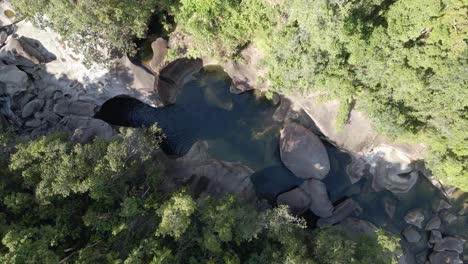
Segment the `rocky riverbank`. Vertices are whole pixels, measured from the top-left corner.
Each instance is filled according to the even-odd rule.
[[[68,49],[54,32],[39,30],[25,20],[11,27],[1,27],[0,40],[0,128],[12,130],[24,137],[36,137],[58,130],[66,131],[75,142],[85,143],[97,136],[110,140],[118,135],[110,125],[93,117],[100,105],[110,98],[120,95],[131,96],[149,104],[160,106],[174,103],[182,85],[205,65],[216,63],[211,59],[183,59],[167,62],[165,57],[168,49],[185,49],[185,37],[175,32],[168,41],[159,38],[153,43],[154,57],[148,65],[138,66],[125,57],[115,62],[110,69],[94,66],[87,68],[81,63],[79,55]],[[366,176],[371,182],[372,192],[388,191],[396,195],[411,192],[418,179],[431,176],[423,167],[424,146],[416,144],[397,144],[377,133],[364,113],[353,110],[347,123],[341,132],[334,127],[338,106],[336,101],[320,102],[317,97],[278,96],[279,106],[273,118],[288,125],[282,131],[280,148],[282,161],[295,175],[305,180],[303,184],[278,196],[277,203],[289,205],[294,213],[300,214],[309,209],[320,218],[317,225],[334,224],[346,225],[348,221],[361,221],[361,226],[372,226],[372,224],[349,216],[359,217],[362,209],[356,201],[348,199],[334,206],[330,200],[327,188],[323,182],[329,173],[329,159],[319,138],[324,139],[353,155],[353,161],[348,168],[351,183],[356,183]],[[408,211],[403,218],[407,225],[399,231],[412,252],[417,252],[415,258],[407,257],[417,263],[458,263],[467,236],[450,233],[450,227],[466,218],[466,206],[459,211],[446,199],[441,199],[432,211],[415,208]],[[250,177],[253,171],[245,165],[217,160],[207,154],[206,142],[197,142],[187,155],[178,159],[168,159],[168,166],[185,182],[191,182],[195,193],[217,195],[227,192],[237,193],[249,200],[255,196]],[[262,56],[254,46],[248,46],[241,55],[242,60],[220,63],[233,80],[232,91],[238,93],[252,89],[267,89],[268,84],[262,80],[265,73],[258,67]],[[3,10],[10,8],[7,3],[0,3],[0,26],[10,25],[13,21],[5,17]],[[390,217],[394,219],[395,203],[390,201],[385,205]],[[444,187],[443,194],[448,196],[453,192]],[[208,187],[202,191],[199,186]]]

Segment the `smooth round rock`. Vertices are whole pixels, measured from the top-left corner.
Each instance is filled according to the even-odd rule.
[[[333,205],[330,200],[327,192],[326,185],[322,182],[318,180],[313,179],[309,179],[303,183],[300,187],[311,199],[310,208],[313,213],[318,216],[322,218],[326,218],[331,217],[334,209]]]
[[[290,170],[298,177],[305,179],[324,179],[330,171],[330,164],[327,151],[321,140],[313,133],[304,127],[296,123],[291,123],[281,131],[280,146],[280,151],[281,159],[285,166]]]
[[[296,214],[300,214],[306,211],[308,208],[311,202],[311,200],[310,196],[306,194],[303,190],[299,188],[296,188],[292,190],[279,195],[277,198],[277,204],[282,205],[288,205],[291,211],[291,213]]]

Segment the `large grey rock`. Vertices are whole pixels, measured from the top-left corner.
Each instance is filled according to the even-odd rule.
[[[0,59],[8,64],[21,66],[32,67],[37,64],[50,62],[56,59],[55,55],[47,51],[38,40],[32,39],[23,36],[19,38],[10,38],[2,49],[0,49]]]
[[[413,171],[413,167],[412,160],[407,155],[407,154],[391,146],[384,145],[374,150],[370,159],[371,167],[370,171],[373,176],[372,179],[372,186],[375,191],[387,190],[396,193],[406,193],[412,188],[417,181],[419,175],[417,171]]]
[[[464,241],[458,238],[448,236],[443,238],[439,241],[440,242],[435,243],[434,248],[435,251],[454,251],[459,253],[463,253],[463,249]]]
[[[411,243],[416,243],[420,241],[421,239],[422,238],[420,233],[412,226],[407,226],[403,231],[402,233],[406,240]]]
[[[194,74],[199,72],[203,66],[202,60],[198,59],[188,59],[182,58],[171,62],[162,69],[159,74],[159,77],[155,86],[159,97],[163,105],[167,105],[174,104],[177,96],[182,88],[184,83],[191,79]]]
[[[406,222],[419,228],[422,228],[422,224],[425,218],[423,213],[421,209],[414,209],[410,211],[409,211],[404,218],[405,222]]]
[[[298,188],[294,188],[293,190],[280,194],[277,198],[277,204],[282,205],[288,205],[290,209],[290,211],[294,214],[300,214],[307,210],[309,208],[311,201],[311,199],[309,195],[305,193],[302,189]]]
[[[153,52],[153,56],[151,61],[150,62],[150,68],[155,72],[159,72],[159,70],[161,66],[164,61],[168,51],[168,49],[167,45],[168,45],[167,41],[162,38],[159,38],[152,42],[151,47]]]
[[[14,65],[5,65],[0,62],[0,80],[6,87],[6,93],[11,96],[14,96],[18,92],[26,90],[28,85],[28,77],[26,73],[20,70]]]
[[[437,201],[433,204],[433,210],[434,208],[435,212],[439,212],[443,210],[452,208],[452,205],[445,200],[443,199],[441,199]]]
[[[2,31],[0,31],[0,47],[4,44],[7,39],[8,35],[6,32]]]
[[[295,123],[291,123],[281,131],[280,146],[280,151],[281,159],[285,166],[297,176],[304,179],[324,179],[327,175],[330,169],[329,157],[326,149],[321,140],[314,134],[301,125]]]
[[[330,200],[327,192],[326,185],[322,182],[318,180],[312,179],[308,179],[298,188],[302,189],[311,199],[310,208],[313,213],[318,216],[322,218],[327,218],[332,216],[333,210],[333,205]]]
[[[353,199],[349,198],[336,206],[331,217],[319,219],[317,222],[318,227],[319,226],[328,225],[332,225],[340,222],[352,214],[356,212],[360,212],[361,209],[359,205]]]
[[[439,216],[435,215],[437,216],[435,216],[428,220],[427,224],[426,222],[425,230],[432,230],[439,229],[441,224],[441,220]]]
[[[443,210],[440,212],[440,216],[444,222],[450,225],[454,223],[458,220],[458,217],[454,214],[447,210]]]
[[[56,104],[53,109],[54,113],[64,116],[71,115],[73,115],[91,117],[95,114],[97,107],[95,104],[89,102],[79,101],[61,101]]]
[[[27,118],[33,115],[37,112],[41,110],[45,103],[45,101],[41,99],[35,99],[31,101],[24,106],[22,112],[22,118]]]
[[[105,122],[101,120],[88,117],[76,116],[67,116],[62,119],[58,125],[57,123],[56,129],[60,131],[64,131],[68,133],[72,141],[76,143],[87,143],[94,139],[94,138],[99,137],[107,141],[110,141],[116,138],[117,134],[115,130],[111,126]]]
[[[266,71],[262,70],[261,61],[263,56],[259,50],[257,49],[255,45],[251,44],[241,51],[240,55],[241,59],[236,61],[232,60],[227,61],[224,65],[224,69],[228,74],[232,80],[231,92],[236,93],[241,93],[252,89],[263,90],[267,88],[269,84],[264,80],[267,78],[263,78]]]
[[[44,124],[41,120],[35,119],[33,119],[28,121],[25,124],[26,127],[36,128],[39,127]]]
[[[173,160],[167,160],[166,165],[168,176],[173,177],[178,180],[184,182],[190,181],[193,188],[198,190],[195,194],[202,195],[208,195],[214,197],[218,197],[228,193],[236,194],[241,198],[247,201],[255,200],[256,196],[253,184],[250,178],[254,171],[247,166],[237,162],[229,162],[215,159],[210,156],[208,152],[208,144],[204,141],[197,141],[191,148],[187,154],[180,158]]]
[[[347,218],[340,222],[337,226],[339,228],[350,237],[354,237],[355,238],[360,237],[364,235],[368,236],[375,237],[377,228],[373,223],[363,220],[352,217],[347,217]]]
[[[444,251],[442,252],[433,252],[429,257],[430,263],[433,264],[460,264],[462,263],[459,257],[459,254],[455,252]]]
[[[440,231],[436,230],[432,230],[430,234],[429,243],[434,244],[440,242],[442,239],[442,235]]]

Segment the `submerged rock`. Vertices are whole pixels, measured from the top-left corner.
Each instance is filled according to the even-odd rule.
[[[279,195],[277,198],[277,204],[280,205],[288,205],[292,214],[297,214],[295,215],[301,214],[306,211],[309,207],[311,202],[311,199],[309,195],[304,192],[301,188],[295,188],[292,190]]]
[[[304,182],[299,188],[303,190],[311,199],[310,206],[311,211],[316,215],[322,218],[327,218],[332,216],[333,209],[333,205],[330,200],[327,192],[326,185],[322,182],[318,180],[313,179],[309,179]]]
[[[402,233],[406,240],[410,243],[416,243],[420,241],[422,237],[420,233],[416,230],[416,228],[412,226],[407,226],[403,231]]]
[[[293,172],[297,176],[304,179],[309,179],[313,178],[321,180],[326,177],[330,169],[329,157],[324,145],[318,137],[301,125],[295,123],[291,123],[281,131],[280,146],[280,151],[281,159],[287,168]]]
[[[422,211],[422,209],[414,209],[410,211],[409,211],[404,218],[405,222],[406,222],[419,228],[422,228],[422,224],[424,220],[424,215]]]

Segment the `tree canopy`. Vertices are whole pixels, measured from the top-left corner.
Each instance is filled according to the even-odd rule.
[[[0,165],[4,168],[0,173],[0,263],[197,263],[383,263],[389,263],[394,260],[400,243],[385,232],[376,237],[349,238],[338,229],[332,227],[311,231],[307,229],[304,220],[291,216],[285,206],[258,212],[254,207],[229,195],[219,198],[202,198],[196,199],[166,176],[164,167],[158,157],[160,133],[156,127],[145,129],[121,129],[121,138],[109,143],[98,139],[86,145],[70,143],[65,135],[59,133],[33,140],[14,144],[16,139],[1,135]]]

